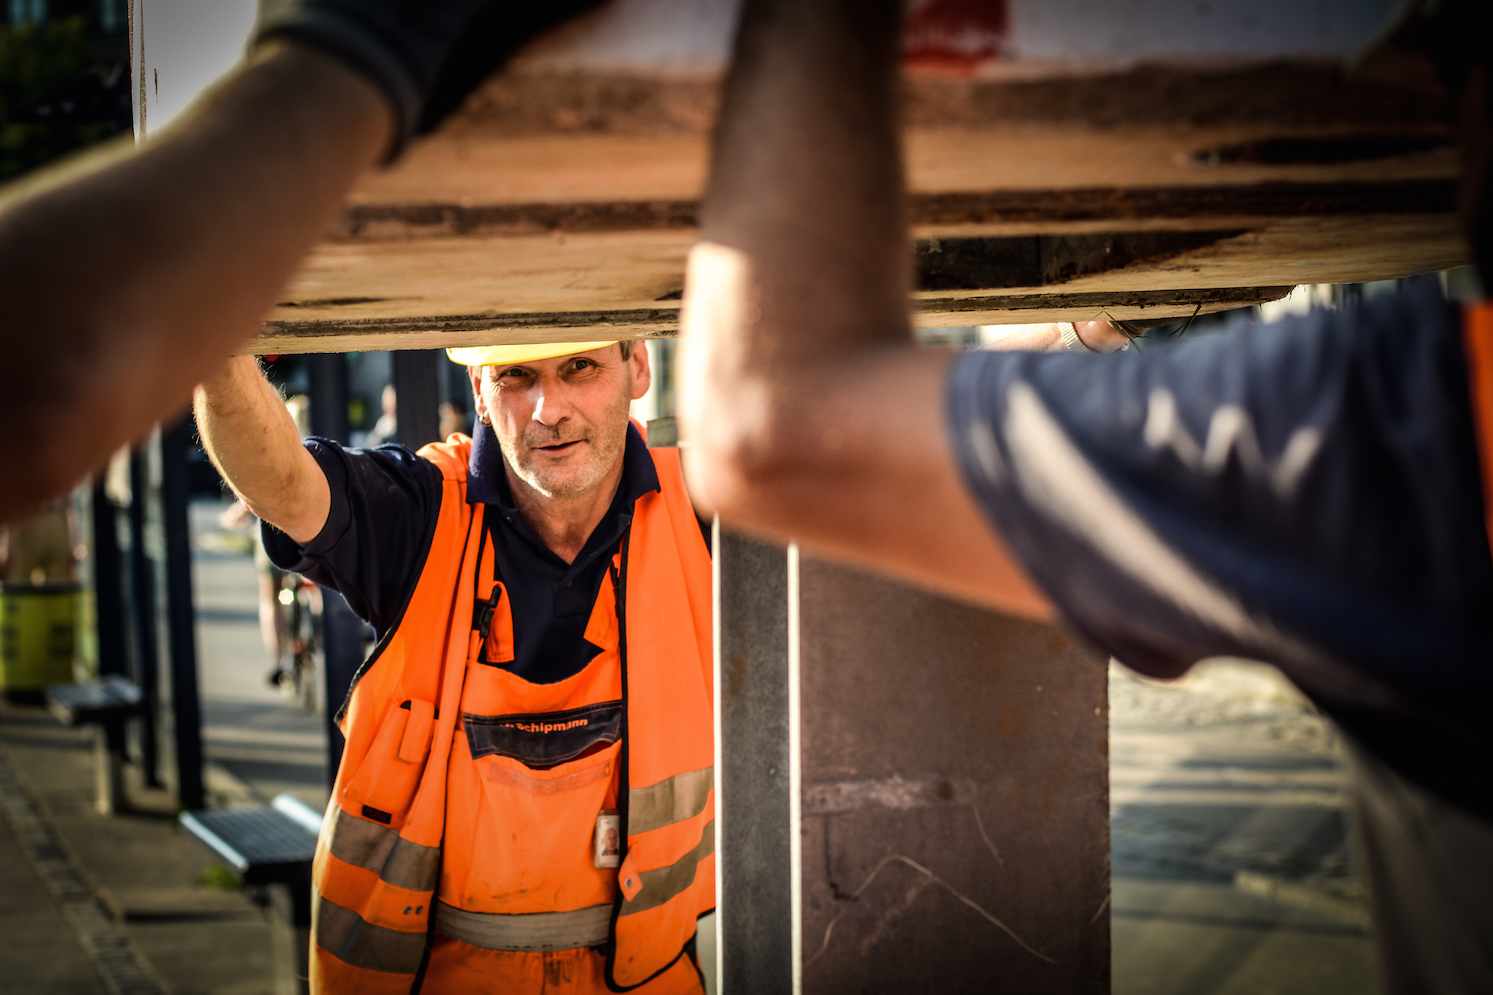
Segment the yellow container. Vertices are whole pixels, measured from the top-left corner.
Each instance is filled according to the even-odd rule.
[[[7,691],[35,691],[51,684],[72,682],[76,624],[81,591],[80,584],[64,582],[38,585],[0,585],[0,689]]]

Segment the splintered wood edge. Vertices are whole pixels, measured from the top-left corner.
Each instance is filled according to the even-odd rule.
[[[441,316],[410,319],[364,319],[347,321],[269,322],[239,350],[240,354],[269,355],[448,348],[491,344],[557,342],[602,336],[620,339],[674,338],[678,333],[678,306],[636,311],[578,312]],[[1091,320],[1101,315],[1114,319],[1183,318],[1267,302],[1288,295],[1292,286],[1132,292],[1052,293],[925,298],[913,301],[913,322],[918,327],[947,327]]]

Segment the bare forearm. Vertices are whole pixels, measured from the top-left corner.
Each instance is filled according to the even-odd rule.
[[[751,460],[771,455],[791,428],[790,409],[810,401],[816,363],[834,362],[838,354],[912,343],[906,303],[910,285],[899,136],[894,112],[901,4],[896,0],[756,0],[747,4],[728,81],[702,218],[702,242],[691,255],[686,306],[686,381],[691,385],[682,414],[700,451]]]
[[[113,147],[22,183],[0,202],[0,334],[9,355],[0,378],[0,415],[6,423],[0,457],[13,472],[0,493],[0,520],[69,484],[102,462],[111,451],[185,405],[191,388],[252,332],[311,244],[327,229],[355,178],[387,147],[390,113],[378,90],[341,64],[313,50],[288,45],[262,55],[203,101],[182,121],[137,151]]]
[[[742,331],[750,344],[772,345],[774,360],[793,350],[830,351],[841,337],[860,343],[871,335],[892,341],[908,340],[907,297],[909,282],[900,140],[895,115],[901,3],[897,0],[766,0],[747,5],[726,96],[702,221],[702,240],[735,249],[751,262],[750,289],[761,312]],[[814,327],[814,336],[779,336],[778,329]]]
[[[1061,351],[1066,348],[1058,323],[1036,323],[1001,326],[984,348],[1006,351]],[[1128,342],[1128,336],[1109,321],[1095,320],[1075,323],[1075,330],[1081,342],[1094,352],[1111,352],[1121,348]]]
[[[194,410],[204,448],[234,491],[249,509],[304,546],[320,532],[330,508],[330,493],[324,473],[303,446],[293,420],[276,390],[264,379],[254,357],[235,357],[214,376],[198,387],[194,395]]]
[[[690,447],[687,466],[694,495],[736,527],[804,545],[977,602],[1040,616],[1049,610],[972,503],[954,462],[942,416],[942,387],[950,354],[915,347],[908,314],[910,279],[895,98],[900,3],[844,0],[777,0],[749,4],[727,92],[702,222],[702,243],[692,252],[687,287],[681,410]]]

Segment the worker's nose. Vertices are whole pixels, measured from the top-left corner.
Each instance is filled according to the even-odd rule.
[[[569,414],[569,405],[565,400],[561,391],[550,388],[538,388],[532,416],[533,420],[547,427],[554,427]]]

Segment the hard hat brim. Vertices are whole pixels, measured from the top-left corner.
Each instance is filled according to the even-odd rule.
[[[447,355],[452,362],[467,366],[491,366],[519,364],[570,355],[589,351],[614,344],[618,340],[602,340],[604,341],[549,343],[448,348]]]

